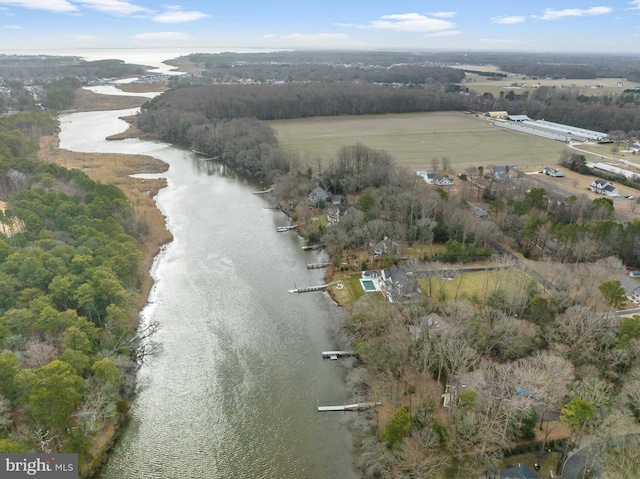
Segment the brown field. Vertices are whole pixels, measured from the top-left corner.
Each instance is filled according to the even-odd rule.
[[[494,127],[485,117],[459,112],[435,112],[395,115],[324,117],[268,122],[276,131],[282,146],[299,152],[313,165],[315,156],[321,156],[327,159],[333,157],[341,146],[362,143],[371,148],[386,150],[395,158],[398,165],[414,169],[431,169],[432,159],[445,157],[449,159],[453,168],[462,169],[469,166],[550,164],[557,162],[566,146],[562,143],[536,136]]]

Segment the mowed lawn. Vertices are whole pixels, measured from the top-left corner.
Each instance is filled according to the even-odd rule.
[[[436,112],[393,115],[318,117],[292,120],[270,121],[269,125],[276,130],[281,146],[298,152],[315,168],[315,157],[324,157],[324,165],[335,156],[341,146],[361,143],[371,148],[386,150],[394,157],[398,165],[414,169],[432,169],[432,159],[446,157],[454,168],[463,169],[468,166],[507,165],[528,165],[556,163],[566,145],[560,142],[493,126],[485,117],[459,112]]]

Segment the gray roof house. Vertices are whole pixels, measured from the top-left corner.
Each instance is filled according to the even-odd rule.
[[[313,188],[309,194],[308,199],[310,205],[317,206],[320,201],[327,201],[331,196],[322,188],[318,186],[318,187]]]
[[[599,194],[610,196],[619,196],[619,191],[615,188],[611,182],[601,179],[595,179],[589,187],[590,190]]]
[[[451,177],[437,173],[429,173],[425,170],[419,170],[415,173],[419,176],[422,177],[425,182],[429,184],[435,184],[439,186],[448,186],[454,183],[454,181]]]
[[[544,167],[542,171],[546,174],[553,177],[564,177],[564,173],[558,169],[550,167]]]
[[[499,479],[541,479],[537,473],[527,466],[523,464],[520,464],[516,467],[500,470]]]
[[[403,250],[402,244],[391,240],[387,236],[383,240],[373,245],[374,255],[391,254],[402,256]]]
[[[451,177],[444,175],[436,174],[433,180],[434,183],[439,186],[447,186],[451,185],[455,182],[454,181]]]
[[[619,278],[619,280],[627,295],[632,301],[640,302],[640,284],[630,277],[624,275]]]

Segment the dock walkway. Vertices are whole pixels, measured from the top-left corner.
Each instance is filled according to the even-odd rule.
[[[354,351],[323,351],[321,356],[325,359],[329,359],[336,360],[340,357],[354,356],[355,355]]]
[[[293,294],[294,293],[303,293],[307,292],[320,291],[326,289],[328,285],[317,285],[315,286],[311,286],[300,288],[293,289],[289,290],[289,293]]]
[[[360,411],[377,407],[383,404],[379,402],[363,402],[361,403],[357,403],[345,405],[323,406],[318,406],[318,412],[344,411]]]

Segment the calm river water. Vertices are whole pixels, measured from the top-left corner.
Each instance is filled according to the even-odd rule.
[[[175,239],[157,259],[152,272],[157,281],[141,319],[159,321],[161,328],[156,338],[160,351],[144,363],[139,374],[139,391],[132,408],[132,420],[111,455],[103,474],[103,479],[320,478],[357,478],[352,466],[351,443],[344,413],[317,413],[317,403],[340,403],[352,399],[345,384],[345,369],[338,363],[321,359],[321,351],[338,347],[333,332],[340,312],[320,293],[288,294],[288,288],[320,283],[323,271],[306,269],[305,263],[321,260],[317,253],[302,251],[300,239],[292,232],[276,233],[276,226],[288,224],[283,214],[268,209],[269,198],[251,193],[260,187],[228,173],[219,165],[201,161],[194,154],[165,144],[135,140],[105,141],[106,136],[126,129],[126,124],[117,118],[136,110],[78,113],[61,117],[60,147],[75,151],[149,154],[169,163],[168,186],[159,193],[157,202]]]

